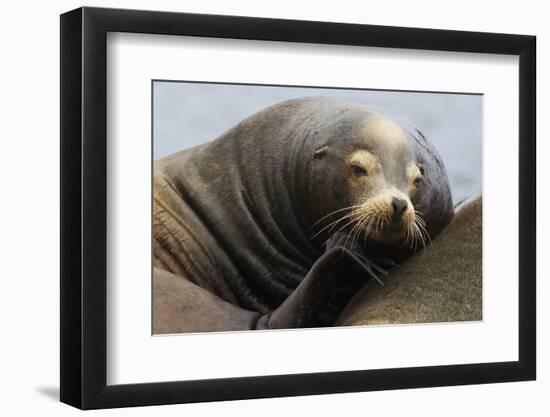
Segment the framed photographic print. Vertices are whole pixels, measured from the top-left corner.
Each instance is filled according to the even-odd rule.
[[[129,10],[82,8],[61,15],[61,401],[85,409],[529,380],[536,376],[535,327],[535,38],[530,36]]]

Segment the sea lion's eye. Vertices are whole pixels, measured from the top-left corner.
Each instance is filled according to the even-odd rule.
[[[358,176],[365,176],[367,175],[367,171],[363,168],[357,165],[353,164],[351,167],[353,175]]]
[[[420,166],[419,169],[419,170],[422,176],[423,174],[424,176],[425,169],[424,171],[424,167]]]

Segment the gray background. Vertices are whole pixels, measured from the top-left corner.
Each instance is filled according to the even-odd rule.
[[[157,159],[183,149],[210,141],[248,116],[270,105],[292,98],[307,96],[332,96],[365,103],[403,121],[419,128],[436,147],[446,166],[455,203],[481,191],[482,185],[482,96],[478,95],[335,89],[214,84],[179,82],[155,81],[153,90],[154,98],[154,158]]]

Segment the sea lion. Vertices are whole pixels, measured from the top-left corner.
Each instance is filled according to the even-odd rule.
[[[332,324],[348,301],[370,276],[376,278],[395,261],[401,261],[438,234],[451,220],[454,214],[449,184],[441,158],[419,130],[405,128],[363,104],[319,97],[291,100],[272,106],[246,119],[213,141],[158,160],[154,166],[153,219],[154,263],[153,320],[155,333],[196,331],[197,314],[205,315],[208,309],[197,307],[196,299],[218,304],[213,310],[226,311],[224,324],[215,319],[205,321],[202,330],[270,328],[308,327]],[[175,293],[181,294],[182,307],[177,317],[165,307],[169,293],[173,304]],[[202,297],[185,297],[186,288],[211,293]],[[174,286],[175,277],[188,283]],[[233,310],[221,302],[240,307]],[[171,272],[170,280],[161,270]]]
[[[458,209],[451,223],[437,238],[425,256],[419,255],[410,258],[385,281],[386,285],[382,287],[373,286],[368,283],[352,299],[337,320],[336,325],[369,325],[471,321],[482,321],[482,198],[479,196],[468,201]]]

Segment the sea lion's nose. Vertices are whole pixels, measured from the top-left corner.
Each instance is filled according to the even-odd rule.
[[[395,197],[393,197],[392,202],[392,206],[394,211],[393,215],[393,219],[396,220],[400,220],[404,212],[407,210],[408,204],[406,200]]]

